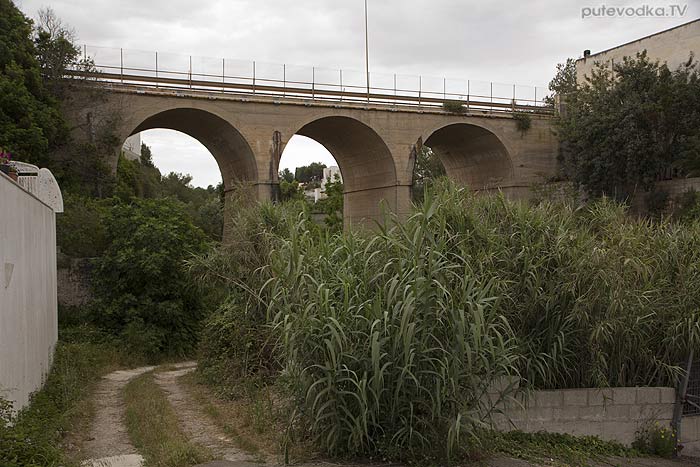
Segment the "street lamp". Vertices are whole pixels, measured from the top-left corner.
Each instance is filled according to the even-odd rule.
[[[367,96],[368,103],[370,99],[370,80],[369,69],[368,46],[368,11],[367,0],[364,1],[365,25],[365,50],[366,74]]]

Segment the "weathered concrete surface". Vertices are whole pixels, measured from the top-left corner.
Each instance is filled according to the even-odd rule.
[[[0,396],[12,402],[16,410],[28,404],[30,394],[41,387],[50,368],[57,337],[56,264],[56,242],[55,215],[52,209],[15,183],[8,177],[0,172]]]
[[[449,114],[438,108],[427,110],[341,102],[332,103],[300,99],[289,101],[267,96],[240,96],[200,91],[160,89],[114,84],[104,88],[103,99],[85,99],[82,91],[74,91],[68,110],[76,141],[94,138],[94,128],[103,120],[120,114],[122,118],[112,124],[118,143],[109,157],[114,168],[122,142],[132,134],[154,128],[166,128],[183,132],[199,140],[214,156],[221,171],[226,191],[239,184],[249,185],[258,200],[275,199],[279,190],[278,167],[284,148],[294,134],[305,135],[321,143],[332,153],[338,163],[344,180],[346,225],[365,224],[382,218],[382,200],[387,208],[400,215],[406,213],[411,206],[410,191],[416,152],[424,144],[431,145],[444,162],[449,177],[478,190],[500,187],[526,187],[535,182],[542,182],[557,172],[558,143],[552,132],[550,117],[533,114],[531,128],[524,132],[519,131],[511,113],[476,111],[463,115]],[[523,190],[512,190],[516,197]]]
[[[127,455],[119,455],[86,461],[83,465],[86,467],[142,467],[144,460],[142,456],[138,454],[129,454]]]
[[[645,37],[629,43],[596,53],[586,58],[579,59],[576,63],[577,80],[580,84],[585,81],[585,76],[589,76],[597,61],[602,64],[621,63],[624,57],[635,57],[637,53],[646,50],[649,57],[652,61],[659,61],[667,64],[672,71],[687,62],[692,52],[697,57],[700,52],[700,18],[688,23]]]

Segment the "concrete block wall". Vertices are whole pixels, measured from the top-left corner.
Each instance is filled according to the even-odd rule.
[[[682,418],[679,441],[684,446],[681,452],[684,456],[700,457],[700,415],[698,416],[691,416]]]
[[[511,402],[506,405],[502,414],[497,414],[494,418],[494,424],[496,428],[503,431],[520,430],[526,432],[537,432],[542,431],[571,434],[578,436],[596,436],[602,439],[620,442],[629,445],[635,439],[635,433],[645,421],[652,420],[668,425],[672,417],[675,400],[675,392],[674,388],[656,387],[641,387],[635,388],[585,389],[556,390],[552,391],[532,391],[527,395],[523,395],[519,403]]]
[[[0,397],[12,401],[15,409],[20,409],[28,403],[31,394],[41,387],[50,368],[57,337],[57,299],[55,214],[53,210],[0,172]]]

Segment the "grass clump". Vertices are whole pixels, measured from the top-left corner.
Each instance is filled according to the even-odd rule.
[[[467,109],[461,101],[452,101],[448,100],[443,102],[442,106],[444,111],[449,113],[462,115],[466,113]]]
[[[158,387],[153,378],[153,374],[149,372],[135,378],[124,387],[124,396],[126,407],[126,424],[129,435],[135,446],[144,457],[147,464],[152,467],[187,467],[194,464],[203,463],[212,459],[211,454],[202,447],[189,442],[186,436],[179,427],[177,416],[162,390]]]
[[[628,448],[619,443],[608,441],[604,441],[597,437],[587,436],[578,437],[566,434],[540,432],[536,433],[527,433],[516,431],[505,433],[490,431],[481,434],[482,439],[488,439],[487,449],[490,453],[503,455],[536,463],[545,462],[549,465],[571,465],[582,466],[589,465],[590,461],[602,460],[614,457],[635,457],[641,455],[638,450]]]

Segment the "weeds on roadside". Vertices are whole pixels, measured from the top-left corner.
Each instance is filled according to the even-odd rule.
[[[153,379],[153,373],[145,373],[129,382],[124,389],[124,398],[126,406],[126,424],[129,435],[135,446],[144,457],[147,464],[152,467],[188,467],[194,464],[203,463],[212,459],[211,454],[203,447],[191,443],[179,427],[177,416],[162,390],[158,386]]]

